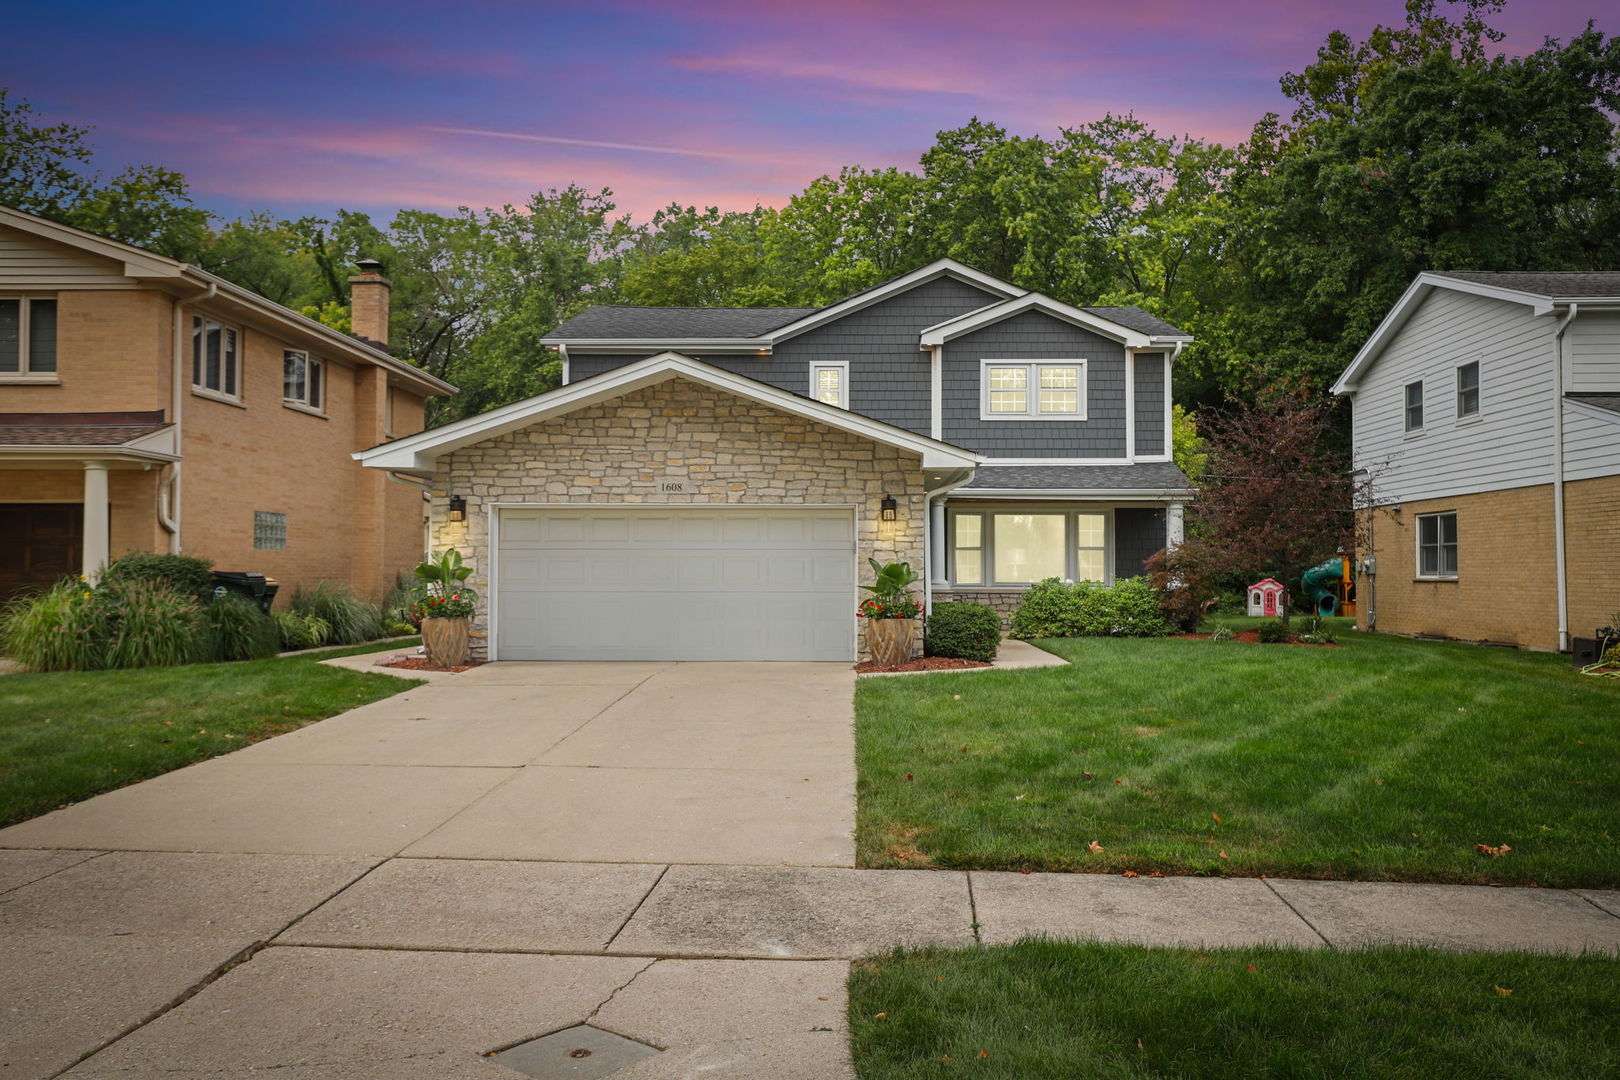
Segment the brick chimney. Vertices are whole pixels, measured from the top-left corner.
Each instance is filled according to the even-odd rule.
[[[362,259],[357,262],[359,273],[348,279],[351,289],[351,314],[352,330],[355,335],[377,345],[386,346],[389,339],[390,281],[382,275],[382,263],[371,259]]]

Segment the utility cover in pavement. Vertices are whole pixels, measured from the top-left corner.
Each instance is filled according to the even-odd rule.
[[[610,1075],[635,1063],[658,1054],[658,1049],[589,1025],[580,1025],[517,1045],[492,1056],[492,1060],[536,1080],[592,1080]]]

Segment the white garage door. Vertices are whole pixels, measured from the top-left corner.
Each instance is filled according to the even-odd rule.
[[[854,660],[855,580],[853,514],[851,510],[660,508],[500,509],[495,577],[496,656],[504,660]]]

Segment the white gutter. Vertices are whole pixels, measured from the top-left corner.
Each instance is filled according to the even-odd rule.
[[[1564,333],[1577,314],[1580,304],[1570,303],[1563,319],[1557,324],[1554,335],[1554,484],[1555,563],[1557,582],[1558,635],[1558,649],[1563,652],[1569,648],[1568,618],[1568,593],[1565,538],[1564,486],[1565,482],[1564,411]]]

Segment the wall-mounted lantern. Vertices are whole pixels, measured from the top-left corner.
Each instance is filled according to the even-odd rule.
[[[465,497],[453,494],[448,500],[448,521],[455,523],[460,523],[466,521],[466,509],[467,505]]]
[[[888,522],[892,522],[896,520],[897,514],[897,501],[891,496],[886,493],[881,502],[881,520]]]

